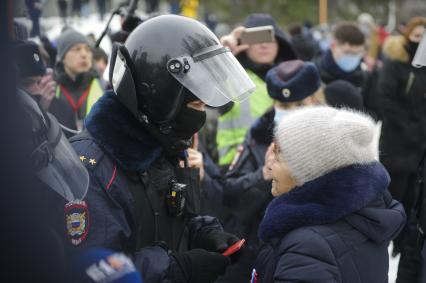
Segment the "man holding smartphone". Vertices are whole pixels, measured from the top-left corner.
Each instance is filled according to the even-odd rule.
[[[228,35],[221,38],[222,44],[230,48],[232,52],[237,58],[248,74],[256,86],[256,90],[250,98],[240,103],[231,103],[224,107],[220,110],[221,114],[218,121],[218,129],[216,138],[219,154],[219,165],[225,169],[230,165],[236,154],[238,145],[243,142],[246,132],[253,122],[272,106],[272,101],[268,96],[264,80],[267,71],[274,66],[284,61],[296,59],[296,54],[290,42],[285,34],[278,26],[273,18],[268,14],[251,14],[246,19],[243,26],[237,27]],[[250,28],[258,28],[256,32],[251,32],[251,37],[247,31]],[[274,37],[267,36],[270,31],[269,27],[272,27]],[[262,42],[255,42],[257,38]]]

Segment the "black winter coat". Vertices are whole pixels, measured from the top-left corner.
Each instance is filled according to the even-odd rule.
[[[423,152],[426,147],[426,89],[425,85],[426,79],[426,68],[416,68],[411,66],[411,59],[405,47],[406,43],[405,39],[401,36],[395,36],[387,39],[383,49],[385,57],[384,65],[379,76],[379,88],[383,101],[383,120],[381,144],[382,161],[388,169],[401,172],[415,172]]]
[[[405,223],[405,214],[402,205],[393,199],[386,189],[390,179],[380,162],[365,166],[351,166],[337,170],[298,187],[286,194],[278,197],[271,202],[259,229],[259,235],[265,243],[258,255],[255,266],[258,280],[251,282],[268,283],[300,282],[311,283],[334,283],[338,282],[353,283],[388,283],[388,242],[397,235]]]
[[[271,181],[264,181],[262,170],[265,162],[264,158],[268,147],[272,141],[273,133],[275,111],[271,110],[258,119],[251,128],[239,149],[239,153],[226,176],[224,180],[224,204],[226,209],[224,222],[225,230],[232,232],[247,240],[247,245],[256,250],[259,246],[259,240],[257,234],[257,230],[267,205],[272,200],[271,189]]]

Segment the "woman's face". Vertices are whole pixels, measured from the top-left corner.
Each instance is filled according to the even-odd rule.
[[[417,25],[412,31],[409,36],[409,40],[413,42],[420,42],[425,31],[425,27],[421,25]]]
[[[254,44],[249,47],[246,52],[247,55],[250,60],[257,64],[273,64],[277,56],[279,47],[278,48],[278,44],[275,40],[274,42],[262,43]]]
[[[296,182],[290,171],[290,170],[287,164],[283,159],[276,144],[274,144],[274,148],[273,153],[270,158],[267,162],[267,167],[271,170],[272,180],[272,185],[271,192],[274,197],[277,197],[283,194],[287,193],[291,190],[296,187]]]

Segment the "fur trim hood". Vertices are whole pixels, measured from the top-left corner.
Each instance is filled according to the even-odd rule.
[[[383,47],[383,54],[391,60],[397,61],[404,62],[404,63],[409,62],[409,55],[406,49],[406,46],[407,42],[406,38],[400,35],[395,35],[397,36],[389,36],[385,41]]]

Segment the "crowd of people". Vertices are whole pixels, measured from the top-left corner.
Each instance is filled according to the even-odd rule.
[[[426,17],[413,17],[400,31],[386,32],[369,14],[361,14],[357,22],[338,22],[328,34],[321,34],[308,23],[290,26],[287,34],[269,14],[253,13],[226,35],[220,37],[197,20],[175,15],[163,15],[141,20],[134,17],[123,20],[123,30],[110,36],[113,46],[111,55],[95,45],[92,40],[77,30],[65,27],[58,38],[35,40],[18,31],[14,43],[19,94],[31,125],[32,147],[29,157],[35,165],[34,172],[46,187],[46,215],[54,243],[57,271],[73,282],[187,282],[191,283],[286,282],[388,282],[389,257],[388,246],[393,241],[392,257],[400,255],[397,283],[421,282],[423,235],[417,226],[418,165],[426,148],[426,68],[415,68],[411,64],[426,28]],[[241,44],[240,38],[247,28],[272,26],[275,38],[270,42]],[[245,244],[229,257],[222,253],[243,239]],[[109,73],[109,81],[104,80],[104,72]],[[24,28],[17,23],[16,31]]]

